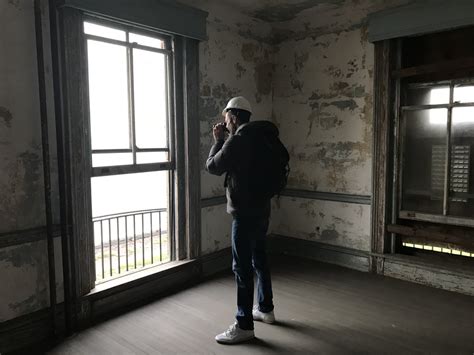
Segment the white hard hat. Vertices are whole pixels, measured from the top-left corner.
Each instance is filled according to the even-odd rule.
[[[248,100],[241,96],[231,98],[222,112],[222,115],[225,115],[228,110],[231,109],[239,109],[247,111],[251,113],[252,113],[251,105],[250,104]]]

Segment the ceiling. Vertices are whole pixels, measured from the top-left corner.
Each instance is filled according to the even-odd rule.
[[[268,22],[274,22],[287,21],[293,19],[302,11],[315,6],[320,5],[338,6],[343,4],[345,0],[222,0],[222,2],[226,3],[253,17],[255,17]]]

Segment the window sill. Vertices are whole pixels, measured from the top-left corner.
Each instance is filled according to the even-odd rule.
[[[162,278],[164,278],[178,272],[188,272],[192,275],[198,271],[197,264],[195,259],[191,260],[174,261],[154,267],[149,268],[122,276],[116,278],[99,284],[86,295],[84,297],[90,300],[95,300],[110,296],[112,294],[118,293],[156,280]]]
[[[444,224],[456,226],[474,227],[474,219],[465,218],[459,217],[445,216],[422,213],[411,211],[399,211],[399,218],[404,219],[418,221],[430,222],[440,224]]]
[[[411,266],[415,265],[438,272],[441,272],[446,274],[463,275],[474,279],[474,259],[465,257],[465,261],[462,257],[451,258],[450,255],[445,255],[441,254],[439,255],[420,251],[413,255],[401,254],[371,254],[380,257],[390,262],[393,262]]]

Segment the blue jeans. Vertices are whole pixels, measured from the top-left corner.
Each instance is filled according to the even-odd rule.
[[[266,249],[266,236],[269,222],[268,218],[256,217],[234,217],[232,224],[232,238],[233,270],[237,285],[237,312],[236,317],[238,324],[241,329],[249,330],[253,329],[253,319],[252,315],[254,284],[253,273],[255,269],[257,276],[258,302],[260,312],[269,312],[274,309],[270,271],[267,264]]]

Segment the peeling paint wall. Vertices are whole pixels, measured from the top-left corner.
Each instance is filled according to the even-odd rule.
[[[49,306],[49,290],[47,248],[46,241],[27,244],[0,249],[0,278],[2,286],[0,289],[0,322],[43,309]],[[61,249],[60,240],[56,238],[55,243],[55,255],[59,256],[56,265],[56,279],[58,302],[63,302],[62,275],[60,253]]]
[[[370,206],[336,202],[284,197],[282,197],[273,204],[272,219],[272,231],[281,235],[338,246],[343,246],[365,251],[370,251]]]
[[[39,99],[33,2],[28,0],[0,1],[0,172],[0,233],[11,232],[45,226],[45,199],[44,194],[41,122],[39,107]],[[49,305],[49,285],[46,241],[42,241],[0,249],[0,282],[3,286],[0,290],[0,322],[39,310]],[[56,157],[52,153],[52,188],[54,208],[54,222],[59,222],[57,175],[55,167]],[[58,302],[62,302],[62,276],[59,238],[55,242],[57,290]],[[46,82],[51,85],[51,64],[46,60]],[[55,152],[54,134],[54,125],[50,126],[51,152]],[[52,92],[47,92],[47,100],[51,105]],[[45,21],[44,32],[48,34]],[[47,13],[43,2],[43,13]]]
[[[212,125],[223,119],[221,112],[231,97],[239,95],[245,96],[250,102],[254,111],[252,119],[259,120],[270,120],[272,107],[274,64],[274,57],[273,46],[268,43],[271,33],[271,26],[262,21],[249,17],[218,1],[190,1],[183,2],[209,12],[207,23],[208,40],[200,43],[199,59],[200,63],[200,105],[199,109],[200,121],[201,192],[202,198],[206,198],[224,195],[223,177],[214,176],[205,171],[205,162],[213,142],[212,133]],[[230,246],[231,218],[225,215],[225,204],[208,209],[202,209],[202,249],[203,255]]]
[[[270,119],[272,103],[273,57],[273,46],[260,41],[260,38],[268,36],[270,27],[259,21],[237,13],[230,8],[216,2],[203,2],[200,7],[209,12],[207,27],[208,40],[200,43],[199,59],[200,63],[200,105],[199,109],[201,133],[201,148],[202,184],[202,198],[224,195],[223,178],[209,175],[204,169],[204,165],[213,142],[212,133],[213,124],[223,119],[221,113],[227,102],[231,97],[239,95],[245,96],[250,102],[254,111],[252,119]],[[196,1],[190,2],[196,7]]]
[[[1,23],[0,40],[0,162],[0,233],[21,229],[25,229],[45,225],[42,157],[36,56],[34,20],[32,2],[24,0],[0,2]]]
[[[201,216],[202,254],[205,255],[227,248],[231,246],[231,226],[232,218],[221,205],[213,207],[203,208],[201,212]]]
[[[367,39],[367,15],[384,7],[396,5],[404,1],[385,1],[362,0],[320,4],[302,11],[293,19],[276,23],[274,27],[273,40],[276,44],[274,86],[273,119],[280,129],[282,140],[286,143],[291,155],[291,170],[288,187],[303,190],[361,195],[371,195],[373,85],[374,49]],[[274,208],[273,233],[366,251],[370,251],[370,206],[344,203],[282,198],[278,207]]]

